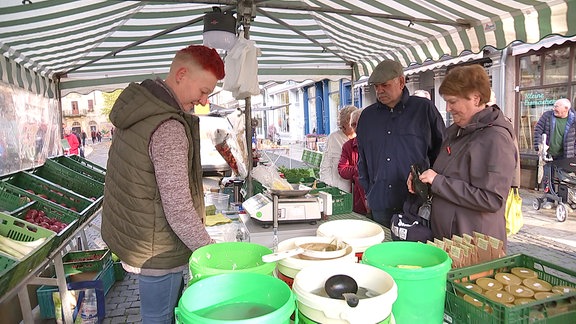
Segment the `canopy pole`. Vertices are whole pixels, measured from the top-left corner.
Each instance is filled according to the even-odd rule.
[[[253,160],[252,141],[253,133],[251,111],[252,113],[251,100],[251,96],[245,97],[245,109],[244,113],[245,117],[245,133],[246,141],[247,163],[246,190],[246,194],[247,198],[253,196],[253,187],[252,178]],[[245,40],[250,38],[250,25],[252,18],[252,9],[251,3],[242,3],[245,5],[244,10],[238,12],[243,14],[243,19],[242,20],[244,36]]]
[[[356,63],[353,62],[350,64],[351,68],[351,104],[354,105],[355,90],[354,85],[355,84],[354,75],[355,74],[354,70],[356,66]],[[360,107],[359,107],[357,108],[362,108]]]

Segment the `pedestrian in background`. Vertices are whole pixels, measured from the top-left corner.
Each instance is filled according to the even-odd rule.
[[[78,138],[77,134],[73,133],[70,127],[65,127],[64,130],[64,137],[67,141],[69,145],[69,147],[68,154],[73,155],[77,155],[79,154],[79,150],[80,142]]]
[[[342,152],[342,147],[344,143],[353,138],[356,137],[356,133],[350,124],[351,113],[359,109],[357,107],[350,105],[344,107],[339,111],[338,126],[338,130],[330,134],[327,139],[320,166],[319,179],[330,186],[337,187],[343,191],[350,192],[351,185],[351,181],[341,177],[338,170],[338,166]]]
[[[377,102],[364,109],[358,122],[357,131],[359,180],[366,193],[368,204],[371,210],[373,219],[384,226],[390,228],[392,215],[401,212],[408,193],[406,186],[406,178],[410,170],[410,166],[415,163],[430,165],[434,162],[439,152],[444,135],[445,127],[443,119],[432,101],[416,96],[410,96],[401,64],[392,60],[385,60],[376,66],[367,83],[373,86],[376,93]]]
[[[81,134],[82,142],[82,146],[85,147],[85,143],[86,141],[87,135],[85,131],[82,131]]]
[[[192,45],[176,52],[166,79],[146,80],[139,84],[131,83],[121,94],[111,110],[110,119],[115,128],[115,140],[111,142],[106,174],[102,216],[102,237],[110,249],[121,259],[126,270],[138,274],[142,323],[174,323],[174,309],[184,288],[183,273],[188,267],[189,258],[193,250],[214,242],[210,237],[203,223],[205,212],[200,155],[199,118],[191,113],[196,104],[206,105],[218,81],[224,78],[224,64],[216,50],[201,45]]]
[[[558,160],[575,157],[576,133],[575,115],[571,108],[571,103],[567,98],[557,99],[552,110],[545,111],[536,124],[534,130],[534,141],[533,143],[535,151],[539,152],[539,145],[542,144],[542,135],[546,133],[546,145],[549,149],[544,153],[552,160]],[[543,180],[551,186],[552,170],[552,165],[547,163],[544,167],[544,175]],[[548,209],[552,209],[552,199],[548,198],[542,207]]]
[[[515,172],[517,155],[514,143],[513,127],[496,105],[487,106],[491,96],[489,76],[481,65],[476,64],[454,68],[446,76],[438,90],[446,102],[446,110],[452,114],[454,122],[448,129],[440,152],[431,169],[423,171],[419,178],[423,182],[431,185],[432,201],[430,217],[432,232],[435,238],[441,239],[464,234],[473,235],[474,231],[488,235],[503,241],[506,249],[506,227],[505,214],[506,202]],[[410,192],[414,193],[412,186],[412,176],[408,175],[407,185]]]
[[[370,211],[367,205],[365,193],[358,179],[358,170],[357,166],[358,158],[358,149],[356,136],[343,144],[342,151],[338,166],[338,170],[339,174],[343,179],[350,180],[352,187],[348,191],[353,192],[353,211],[360,214],[365,215]],[[350,117],[350,125],[355,134],[359,117],[362,111],[361,108],[357,110],[353,111]]]

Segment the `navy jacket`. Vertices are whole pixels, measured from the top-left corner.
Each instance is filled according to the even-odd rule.
[[[547,145],[551,144],[550,143],[552,131],[555,129],[556,116],[555,118],[553,109],[543,113],[534,128],[534,138],[533,145],[535,151],[538,151],[538,146],[541,142],[542,134],[547,134]],[[562,158],[571,158],[576,156],[576,125],[575,120],[576,118],[574,112],[570,109],[563,139],[563,154]]]
[[[404,88],[401,101],[392,109],[379,102],[371,105],[364,109],[359,120],[357,128],[357,135],[359,158],[358,164],[359,180],[366,193],[369,206],[373,211],[386,211],[401,210],[408,193],[406,182],[410,169],[411,164],[416,163],[432,165],[439,153],[446,129],[443,119],[432,101],[422,97],[410,96],[408,90]]]

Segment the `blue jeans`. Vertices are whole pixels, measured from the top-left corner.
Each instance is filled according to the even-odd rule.
[[[174,323],[174,310],[182,293],[184,281],[182,272],[159,276],[149,276],[139,275],[140,309],[143,324],[170,324]]]

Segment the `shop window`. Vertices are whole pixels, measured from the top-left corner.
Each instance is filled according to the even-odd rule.
[[[569,81],[570,51],[569,53],[570,47],[566,47],[546,52],[544,55],[544,70],[543,72],[544,80],[543,84],[551,84],[564,83]]]
[[[540,81],[542,70],[540,55],[531,55],[520,58],[520,87],[527,87],[540,85]]]
[[[519,101],[520,111],[519,148],[521,153],[531,153],[536,154],[536,152],[533,148],[533,140],[534,128],[539,119],[544,112],[553,109],[554,102],[561,98],[565,98],[568,93],[568,86],[560,86],[558,87],[553,87],[540,89],[526,90],[520,91]]]
[[[71,103],[72,113],[73,115],[77,115],[79,114],[79,110],[78,103],[77,101],[72,101]]]
[[[290,108],[289,104],[290,102],[289,97],[289,93],[290,92],[286,91],[281,93],[278,96],[278,104],[282,105],[286,104],[286,106],[282,108],[279,109],[279,113],[277,116],[278,120],[277,121],[278,127],[279,125],[280,132],[289,132],[290,129],[289,124],[289,108]]]

